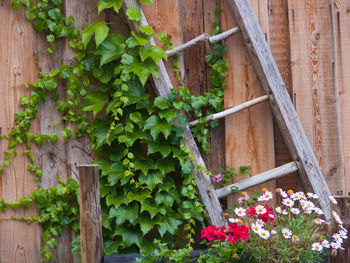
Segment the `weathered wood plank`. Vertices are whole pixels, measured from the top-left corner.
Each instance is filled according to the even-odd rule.
[[[322,190],[329,187],[323,176],[316,157],[306,136],[294,107],[285,88],[283,81],[276,64],[268,47],[263,33],[260,27],[257,19],[252,8],[248,2],[243,0],[227,0],[231,8],[241,29],[248,52],[262,84],[265,90],[270,95],[270,104],[283,135],[292,154],[293,159],[298,161],[301,178],[306,189],[312,189],[320,198],[319,200],[327,218],[330,218],[330,203],[326,192]]]
[[[216,190],[216,194],[218,198],[222,198],[228,195],[232,194],[232,188],[236,188],[238,190],[244,190],[264,183],[271,180],[277,179],[294,172],[298,171],[297,163],[293,162],[289,163],[284,165],[254,176],[246,179],[239,182]]]
[[[104,254],[103,249],[102,224],[101,223],[101,212],[99,188],[99,167],[96,165],[79,165],[80,205],[80,224],[81,246],[81,259],[82,263],[102,263]]]
[[[328,0],[313,1],[309,0],[301,2],[294,0],[288,2],[290,25],[290,37],[292,66],[293,90],[296,110],[300,115],[300,120],[322,170],[325,179],[330,187],[330,191],[334,194],[341,189],[336,186],[341,177],[341,169],[339,166],[339,134],[337,129],[337,125],[335,93],[334,70],[332,52],[333,47],[332,38],[332,22],[330,4]]]
[[[251,174],[254,175],[271,169],[275,167],[273,130],[272,113],[268,103],[265,102],[248,109],[237,114],[232,115],[225,118],[226,156],[226,165],[230,167],[238,168],[243,165],[251,165]],[[227,109],[250,100],[254,98],[266,95],[262,87],[245,48],[243,42],[242,33],[225,40],[228,50],[226,58],[229,66],[228,70],[229,74],[227,80],[228,87],[225,92],[225,109]],[[268,20],[267,1],[254,0],[252,2],[254,9],[259,15],[259,21],[268,38]],[[224,29],[233,27],[237,25],[226,0],[224,0],[221,7],[223,10],[222,22]],[[227,196],[229,209],[237,199],[236,195]],[[271,189],[275,189],[275,181],[271,181],[261,186]],[[245,179],[245,177],[240,178],[234,177],[232,183]],[[252,190],[260,191],[261,187]]]
[[[209,171],[213,172],[217,172],[217,169],[225,167],[225,122],[223,119],[219,121],[219,125],[214,129],[209,126],[210,138],[208,142],[211,150],[207,153],[203,154],[203,158],[206,165]],[[220,21],[221,14],[215,14],[215,9],[220,7],[220,1],[212,1],[202,0],[203,13],[202,18],[202,23],[204,26],[204,31],[209,33],[215,31],[213,20],[214,18],[218,18],[218,21]],[[207,91],[213,88],[211,82],[210,76],[211,72],[210,68],[205,64],[204,57],[199,61],[189,60],[189,62],[193,63],[189,65],[189,67],[194,66],[194,67],[203,66],[205,71],[205,81],[202,85],[205,87],[204,90]],[[214,51],[212,45],[205,41],[205,53]],[[191,29],[191,24],[183,24],[189,29]],[[188,52],[187,56],[191,56],[191,52]],[[196,78],[196,75],[191,77]]]
[[[241,104],[233,107],[229,109],[207,116],[206,118],[208,122],[211,121],[221,119],[233,114],[234,114],[250,107],[266,101],[269,99],[268,95],[265,95],[260,97]],[[188,125],[191,127],[197,125],[199,122],[199,120],[197,120],[190,122]]]
[[[0,22],[1,26],[0,57],[0,103],[1,107],[0,118],[0,125],[3,135],[9,132],[14,124],[14,116],[16,112],[20,110],[19,102],[19,98],[25,95],[30,96],[30,90],[25,88],[22,84],[35,81],[37,78],[37,69],[35,64],[36,34],[31,24],[25,17],[24,9],[21,8],[18,13],[11,8],[11,1],[2,1],[0,4]],[[14,262],[18,263],[35,262],[40,262],[41,258],[40,252],[41,248],[41,229],[39,224],[27,224],[15,221],[0,221],[0,262]],[[7,201],[16,201],[24,196],[28,196],[36,189],[37,185],[34,180],[34,176],[27,171],[28,160],[24,154],[25,147],[17,147],[18,156],[12,163],[10,167],[4,170],[4,174],[0,177],[1,187],[0,197]],[[8,218],[12,216],[17,217],[22,216],[27,217],[31,215],[36,216],[37,212],[35,206],[31,206],[28,210],[20,208],[15,212],[9,210],[4,214],[0,213],[0,218]],[[7,149],[7,141],[3,140],[1,147],[1,156]],[[39,122],[35,121],[30,132],[37,131]],[[1,162],[3,162],[3,157],[1,157]]]
[[[285,84],[287,90],[293,101],[293,92],[291,72],[290,45],[290,40],[288,12],[288,1],[282,0],[270,0],[268,5],[269,13],[269,45],[272,53]],[[274,131],[275,159],[276,167],[288,162],[292,161],[289,151],[284,141],[276,121],[274,121]],[[296,173],[293,173],[277,180],[277,188],[287,189],[302,190],[301,183]]]
[[[194,173],[197,184],[198,189],[200,198],[202,202],[205,206],[210,218],[210,223],[212,224],[219,225],[228,224],[224,216],[218,199],[217,198],[209,177],[206,173],[200,170],[195,169]],[[172,87],[168,74],[166,70],[163,61],[158,66],[159,74],[159,78],[152,78],[155,85],[155,90],[158,95],[166,97],[168,96]],[[194,164],[197,168],[206,166],[201,156],[195,141],[189,128],[188,125],[185,129],[183,137],[186,139],[183,142],[184,145],[189,148],[194,158]],[[123,9],[124,11],[129,8],[132,7],[140,8],[138,4],[135,0],[127,0],[123,2]],[[142,10],[140,9],[142,16],[142,20],[140,21],[140,25],[149,25],[144,15]],[[155,41],[152,37],[149,42],[150,45],[155,45]],[[136,25],[131,23],[131,27],[136,31]]]
[[[214,44],[223,40],[239,32],[239,28],[238,27],[234,27],[220,34],[214,36],[210,36],[208,33],[204,33],[185,43],[179,46],[178,46],[171,50],[167,50],[166,53],[168,57],[174,56],[175,55],[181,53],[187,49],[199,43],[204,41],[208,41],[210,44]]]
[[[330,4],[329,8],[331,9],[332,15],[332,28],[334,44],[334,48],[333,61],[335,64],[333,80],[336,87],[335,92],[335,100],[337,115],[337,130],[339,134],[339,155],[337,171],[338,176],[336,184],[336,188],[345,195],[350,195],[350,178],[349,174],[350,164],[350,138],[348,135],[350,132],[350,121],[349,117],[350,107],[350,90],[349,86],[350,80],[350,51],[349,47],[350,43],[350,8],[349,1],[345,0],[337,0],[338,5],[334,5]]]

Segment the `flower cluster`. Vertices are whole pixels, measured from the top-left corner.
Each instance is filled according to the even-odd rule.
[[[203,229],[201,233],[201,238],[203,239],[205,238],[210,241],[217,240],[224,242],[226,239],[232,244],[236,243],[235,242],[240,240],[247,241],[249,237],[249,228],[243,224],[236,222],[238,223],[233,223],[228,226],[230,227],[222,226],[218,227],[214,225],[209,226]]]
[[[335,211],[332,212],[334,220],[338,223],[339,231],[333,234],[331,238],[327,238],[327,227],[330,223],[326,219],[322,210],[317,204],[318,195],[313,193],[295,192],[291,190],[285,191],[279,188],[275,191],[281,198],[280,205],[274,208],[269,202],[273,199],[274,194],[266,189],[263,189],[261,195],[253,199],[258,201],[255,203],[250,202],[251,199],[245,191],[238,199],[239,207],[235,207],[233,211],[236,217],[228,220],[233,223],[241,222],[248,226],[251,232],[247,247],[251,254],[257,253],[256,257],[261,257],[257,260],[267,260],[268,262],[278,260],[284,261],[284,255],[288,254],[304,260],[311,255],[316,261],[323,255],[318,252],[328,249],[332,249],[331,254],[336,255],[338,250],[342,248],[343,240],[347,239],[348,233],[344,227],[341,219]],[[330,194],[329,198],[332,203],[336,204],[336,200]],[[280,254],[276,253],[276,249],[288,251]],[[264,255],[260,251],[267,251]],[[309,253],[305,251],[311,251],[314,253]]]

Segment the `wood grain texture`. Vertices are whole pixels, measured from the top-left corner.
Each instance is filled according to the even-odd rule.
[[[20,9],[18,13],[14,11],[11,7],[10,1],[2,1],[0,4],[0,20],[2,36],[0,43],[0,103],[1,107],[0,118],[0,126],[2,129],[2,135],[8,133],[14,124],[14,115],[20,109],[19,104],[19,97],[26,95],[30,95],[30,90],[24,88],[22,84],[37,80],[37,70],[35,64],[34,54],[36,49],[36,33],[33,29],[31,23],[26,20],[24,10]],[[12,221],[0,221],[0,262],[14,262],[18,263],[35,262],[40,262],[41,258],[40,254],[41,246],[41,229],[39,225],[35,225]],[[24,146],[17,147],[18,155],[10,167],[4,170],[4,173],[0,179],[1,188],[0,197],[7,201],[16,201],[25,196],[29,196],[31,192],[35,190],[37,186],[34,180],[34,176],[27,171],[27,165],[30,163],[24,155]],[[4,218],[24,216],[37,215],[36,209],[33,205],[30,209],[18,209],[16,212],[8,211],[4,214],[0,213],[0,218]],[[7,148],[7,142],[5,139],[1,145],[1,155]],[[38,122],[34,122],[31,131],[36,133],[38,126]]]
[[[102,233],[101,212],[99,186],[99,167],[96,165],[79,165],[80,205],[80,224],[81,246],[81,263],[102,263],[104,254],[103,249],[103,240]]]
[[[243,35],[245,44],[249,54],[263,87],[270,97],[270,104],[276,119],[293,158],[297,163],[303,184],[307,190],[312,190],[319,196],[320,204],[324,211],[326,218],[330,219],[330,202],[328,198],[328,193],[323,189],[328,189],[328,185],[324,178],[316,157],[306,136],[294,107],[291,101],[275,62],[265,40],[265,36],[258,24],[259,23],[250,4],[246,1],[242,0],[228,0],[230,7],[234,13]]]
[[[335,67],[333,71],[334,73],[333,78],[335,86],[335,104],[337,115],[337,130],[339,138],[338,146],[339,154],[337,174],[336,189],[341,192],[338,194],[350,195],[350,177],[349,173],[350,165],[350,139],[348,135],[350,132],[350,121],[349,117],[350,107],[350,90],[349,86],[350,80],[350,51],[349,47],[350,43],[350,2],[346,0],[337,0],[338,6],[334,4],[329,6],[332,16],[332,27],[334,52],[332,61]]]
[[[226,165],[231,167],[238,168],[243,165],[251,165],[251,175],[258,174],[271,169],[275,167],[273,130],[272,115],[268,101],[250,108],[234,115],[225,118],[225,123],[226,127],[225,131],[226,143]],[[261,96],[266,95],[263,89],[244,45],[241,33],[226,40],[228,51],[226,58],[228,61],[229,67],[228,87],[225,93],[225,109],[245,102]],[[251,2],[258,17],[263,30],[266,36],[268,36],[268,16],[267,1],[261,1],[255,0]],[[225,30],[237,24],[226,0],[222,2],[223,13],[222,22]],[[260,191],[263,186],[270,189],[275,189],[275,180],[254,189]],[[232,195],[228,197],[228,208],[237,200],[236,195]],[[233,183],[246,178],[233,178],[232,183]]]
[[[291,70],[290,51],[290,41],[288,13],[288,1],[282,0],[270,0],[268,5],[269,17],[269,44],[270,48],[288,92],[293,101],[293,94]],[[284,141],[280,130],[275,120],[274,122],[274,134],[275,158],[276,166],[282,165],[292,160],[288,149]],[[297,173],[293,173],[277,180],[277,187],[284,189],[292,189],[296,190],[301,188],[301,184],[298,179]]]
[[[315,1],[311,0],[303,1],[292,0],[288,1],[289,17],[289,24],[291,51],[293,92],[294,101],[297,112],[300,113],[300,119],[323,173],[332,193],[335,194],[340,190],[337,185],[341,177],[341,165],[339,153],[339,140],[338,127],[335,103],[335,87],[333,79],[332,50],[333,43],[332,28],[332,19],[329,5],[330,1],[326,0]]]
[[[205,164],[194,139],[187,124],[183,136],[183,143],[190,151],[193,155],[194,171],[195,178],[199,192],[199,196],[203,204],[204,204],[209,215],[209,223],[217,225],[227,225],[227,221],[224,217],[222,209],[219,201],[215,194],[215,192],[208,175],[198,167],[205,167]],[[159,78],[152,77],[154,85],[155,92],[160,96],[168,97],[172,86],[170,79],[162,60],[158,66]],[[139,24],[142,25],[148,25],[146,17],[135,0],[125,0],[122,7],[124,11],[131,7],[139,8],[142,15],[142,18]],[[137,24],[130,22],[130,27],[137,31]],[[156,44],[152,37],[147,44],[152,45]]]

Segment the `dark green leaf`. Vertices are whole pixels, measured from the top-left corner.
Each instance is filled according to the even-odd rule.
[[[92,111],[94,115],[94,116],[103,109],[104,105],[108,102],[108,95],[107,93],[102,91],[97,90],[87,93],[85,96],[85,100],[82,105],[82,110],[87,111]]]
[[[157,136],[161,131],[166,139],[170,134],[172,128],[172,124],[160,119],[156,116],[153,115],[147,119],[143,130],[150,130],[150,133],[154,140],[156,140]]]

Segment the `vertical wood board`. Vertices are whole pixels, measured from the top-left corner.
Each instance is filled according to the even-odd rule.
[[[10,1],[4,1],[0,3],[0,23],[2,26],[2,41],[0,41],[0,103],[2,107],[0,114],[0,125],[3,135],[9,132],[14,124],[14,115],[20,109],[19,104],[19,97],[26,95],[30,95],[30,91],[25,88],[22,84],[36,80],[37,72],[34,56],[35,48],[35,33],[30,22],[26,20],[23,9],[20,9],[18,13],[11,8]],[[0,221],[0,262],[14,262],[18,263],[35,262],[40,262],[41,238],[41,229],[39,225],[27,224],[10,220],[11,221]],[[0,179],[1,185],[1,190],[0,197],[6,201],[4,202],[15,201],[25,196],[29,196],[31,192],[35,190],[37,185],[34,180],[34,176],[27,171],[28,160],[24,155],[24,146],[17,147],[18,157],[13,161],[11,166],[5,169],[4,173]],[[8,218],[12,216],[18,217],[23,216],[37,215],[36,209],[32,205],[30,209],[24,209],[20,208],[15,212],[9,210],[4,214],[0,213],[0,219]],[[1,144],[1,155],[7,150],[7,142],[5,139]],[[30,131],[34,131],[38,124],[36,121]],[[0,161],[3,162],[3,156]]]
[[[332,55],[332,24],[328,0],[322,0],[318,1],[310,0],[304,1],[288,0],[291,53],[291,62],[293,83],[294,103],[304,129],[311,144],[324,176],[333,194],[337,192],[337,183],[339,175],[341,171],[339,159],[338,142],[337,120],[335,108],[335,88],[333,80]]]
[[[229,167],[238,168],[243,165],[251,165],[251,174],[254,175],[271,169],[275,167],[273,129],[272,116],[268,101],[226,118],[225,123],[226,153],[226,163]],[[230,38],[225,41],[228,49],[226,58],[229,66],[228,71],[229,76],[227,80],[228,86],[225,92],[225,109],[229,108],[255,98],[266,94],[263,89],[244,45],[241,33]],[[261,1],[256,0],[251,1],[265,35],[268,36],[268,14],[267,1]],[[236,25],[233,14],[228,5],[226,0],[221,1],[223,11],[222,22],[224,31]],[[261,186],[256,187],[255,190],[259,190],[263,187],[273,190],[275,187],[275,181],[271,181]],[[236,195],[228,196],[228,209],[236,200]],[[232,183],[234,183],[244,178],[233,178]]]

